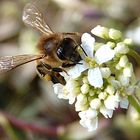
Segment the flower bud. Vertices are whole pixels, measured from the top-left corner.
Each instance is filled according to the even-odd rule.
[[[133,72],[133,67],[131,63],[128,63],[130,64],[126,66],[123,70],[123,72],[124,76],[129,77],[131,77]]]
[[[101,102],[100,99],[96,98],[92,100],[91,99],[90,106],[92,109],[97,109],[101,106]]]
[[[100,95],[99,93],[98,97],[100,100],[104,100],[107,96],[107,93],[105,92],[100,92]]]
[[[77,102],[84,104],[88,103],[87,102],[87,97],[85,95],[81,94],[80,93],[77,97]]]
[[[91,30],[91,33],[94,34],[94,35],[104,39],[108,39],[109,35],[108,36],[109,32],[108,28],[100,26],[99,24],[98,26],[97,26]]]
[[[88,93],[90,88],[88,84],[83,84],[81,87],[81,91],[83,94],[87,94]]]
[[[124,55],[120,58],[119,63],[120,68],[121,67],[125,67],[127,65],[128,61],[128,59],[126,55]]]
[[[107,67],[102,67],[104,68],[100,68],[101,73],[103,78],[108,78],[111,74],[111,72],[109,68]]]
[[[113,29],[109,29],[109,37],[114,40],[120,40],[122,38],[122,34],[119,30]]]
[[[66,89],[70,92],[72,92],[72,90],[78,86],[79,86],[79,83],[76,81],[72,79],[71,79],[67,81],[66,85]]]
[[[119,75],[118,78],[118,79],[122,86],[128,86],[129,84],[130,78],[123,75]]]
[[[114,67],[118,70],[119,70],[123,68],[119,65],[119,63]]]
[[[128,38],[126,38],[123,42],[127,45],[132,45],[132,41],[133,43],[132,39]]]
[[[88,105],[86,104],[84,104],[77,102],[75,104],[75,110],[78,111],[83,111],[88,109]]]
[[[113,95],[115,93],[115,89],[112,85],[108,85],[106,89],[105,90],[108,94]]]
[[[88,80],[87,76],[84,76],[83,79],[82,79],[84,84],[88,84],[89,83]]]
[[[89,91],[89,95],[92,96],[94,96],[96,92],[96,91],[93,90],[95,89],[90,89]]]
[[[110,41],[106,43],[108,44],[107,45],[111,47],[111,48],[115,48],[115,43]]]
[[[114,48],[116,55],[117,53],[120,54],[127,54],[129,50],[128,46],[126,46],[123,42],[120,42],[116,44],[118,45]]]
[[[86,110],[88,106],[87,101],[87,97],[85,95],[81,94],[80,94],[77,96],[77,100],[75,104],[76,111],[81,111]]]

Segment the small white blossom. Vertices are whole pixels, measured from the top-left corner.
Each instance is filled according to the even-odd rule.
[[[88,131],[92,131],[97,129],[98,125],[97,111],[90,108],[88,110],[81,112],[79,112],[80,119],[81,117],[80,123],[82,126],[88,129]]]
[[[107,67],[103,67],[101,68],[100,69],[101,73],[103,78],[107,78],[105,79],[109,78],[110,74],[111,76],[111,70]]]
[[[108,85],[106,89],[105,90],[108,94],[113,95],[115,93],[115,89],[112,85]]]
[[[106,45],[101,46],[98,50],[97,50],[95,54],[95,58],[98,64],[101,64],[110,60],[114,57],[115,53],[114,50],[112,50],[110,46]]]
[[[114,40],[118,40],[122,38],[122,33],[118,30],[113,29],[109,29],[109,37]]]
[[[81,87],[81,93],[85,94],[88,93],[90,88],[88,84],[83,84]]]
[[[130,51],[129,50],[128,46],[125,46],[127,45],[122,42],[120,42],[118,43],[117,43],[116,47],[114,49],[115,53],[118,54],[126,54]]]
[[[129,63],[123,70],[123,75],[127,77],[132,77],[133,72],[133,68],[131,63]]]
[[[100,109],[100,111],[104,116],[106,118],[111,118],[113,114],[113,109],[108,109],[104,106],[103,105]]]
[[[133,43],[132,39],[128,38],[126,38],[126,40],[125,38],[123,42],[127,45],[132,45],[132,41]]]
[[[119,64],[120,67],[125,67],[127,65],[128,61],[128,59],[126,55],[125,55],[121,56],[121,57],[118,64]]]
[[[125,76],[122,74],[121,73],[118,77],[118,79],[120,82],[122,86],[128,86],[130,81],[130,78]]]
[[[98,98],[94,98],[96,99],[91,100],[90,105],[92,109],[96,109],[100,108],[101,104],[101,100]]]
[[[107,93],[105,92],[100,92],[98,96],[98,97],[100,100],[104,100],[107,96]]]
[[[115,108],[118,108],[119,103],[115,95],[111,95],[106,98],[108,99],[105,99],[104,103],[106,108],[108,109],[112,109],[115,110]]]
[[[108,28],[100,26],[99,24],[98,26],[97,26],[91,30],[91,33],[99,37],[106,39],[109,37],[109,32]]]

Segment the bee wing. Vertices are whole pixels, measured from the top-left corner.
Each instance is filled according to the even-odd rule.
[[[41,59],[45,56],[41,55],[19,55],[15,56],[6,56],[0,57],[0,74],[11,70],[17,67],[26,63],[28,63],[32,61],[34,61],[38,59]]]
[[[47,34],[52,34],[53,32],[47,23],[46,23],[42,14],[33,3],[28,3],[24,8],[23,13],[23,17],[22,15],[23,21],[24,23],[34,28],[38,29],[41,33],[45,34],[49,35]]]

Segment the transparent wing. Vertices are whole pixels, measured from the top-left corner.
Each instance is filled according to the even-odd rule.
[[[53,32],[50,27],[49,27],[45,21],[43,16],[42,14],[33,3],[28,3],[24,8],[23,14],[23,18],[22,16],[24,23],[28,24],[26,25],[30,25],[30,26],[37,29],[44,34],[52,34]]]
[[[17,67],[26,63],[28,63],[32,61],[34,61],[38,59],[41,59],[45,56],[43,55],[19,55],[15,56],[6,56],[0,57],[0,74],[11,70]]]

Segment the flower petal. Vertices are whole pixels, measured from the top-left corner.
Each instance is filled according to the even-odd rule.
[[[59,84],[55,84],[53,85],[54,93],[57,94],[63,93],[63,85],[58,83]]]
[[[106,118],[111,118],[113,114],[113,110],[112,109],[108,109],[104,106],[103,105],[100,109],[100,111],[104,116]]]
[[[83,61],[81,61],[79,62],[83,64],[78,64],[70,69],[70,70],[67,71],[68,75],[72,77],[72,78],[76,78],[80,76],[82,72],[89,68],[87,64]]]
[[[89,34],[88,33],[84,33],[81,38],[82,46],[82,47],[88,56],[93,58],[94,45],[95,41],[94,37],[93,37]]]
[[[97,50],[95,54],[95,58],[98,64],[101,64],[110,60],[114,57],[115,53],[116,52],[109,47],[111,46],[105,45],[102,46]]]
[[[102,75],[99,68],[97,67],[98,68],[89,69],[88,72],[88,80],[91,85],[95,87],[100,87],[98,88],[102,87],[103,83]]]
[[[105,106],[107,109],[111,109],[115,110],[115,108],[118,108],[118,104],[119,104],[118,100],[115,95],[112,95],[108,96],[106,100],[104,102]]]

